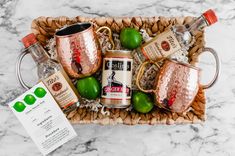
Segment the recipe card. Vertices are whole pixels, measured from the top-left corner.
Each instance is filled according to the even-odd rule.
[[[50,93],[42,82],[40,82],[29,90],[13,101],[8,105],[22,124],[43,155],[46,155],[65,143],[73,138],[77,136],[77,135],[73,128],[67,119]]]

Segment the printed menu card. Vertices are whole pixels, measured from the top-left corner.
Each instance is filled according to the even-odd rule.
[[[47,155],[48,154],[60,146],[77,136],[77,135],[72,126],[69,122],[65,116],[50,93],[42,82],[40,82],[29,90],[10,103],[9,102],[9,106],[22,124],[43,155]]]

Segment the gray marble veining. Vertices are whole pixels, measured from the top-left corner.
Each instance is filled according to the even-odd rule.
[[[204,124],[192,125],[178,125],[168,126],[164,125],[152,126],[145,125],[129,126],[121,125],[111,126],[89,125],[73,125],[78,134],[78,137],[54,151],[51,155],[65,156],[69,155],[73,156],[78,155],[103,155],[107,156],[114,155],[157,156],[166,156],[170,155],[183,156],[234,156],[235,154],[235,84],[235,51],[232,47],[235,43],[235,0],[197,0],[193,1],[187,0],[181,0],[177,1],[169,0],[147,0],[143,1],[139,0],[98,0],[94,1],[68,0],[52,0],[48,1],[44,0],[33,1],[25,0],[0,0],[0,74],[0,156],[36,156],[40,154],[36,147],[24,129],[16,118],[7,107],[7,103],[15,98],[19,95],[24,92],[17,81],[15,75],[15,65],[16,59],[22,47],[20,40],[24,35],[30,32],[30,25],[32,20],[39,16],[67,16],[72,17],[80,15],[85,16],[154,16],[158,15],[167,16],[198,16],[204,11],[209,8],[215,9],[219,17],[219,22],[206,30],[206,38],[207,46],[211,47],[217,50],[221,59],[222,65],[222,69],[219,81],[215,86],[207,91],[207,119]],[[36,68],[28,57],[23,68],[25,77],[29,79],[28,81],[33,83],[35,80],[35,76],[31,74]],[[210,77],[210,72],[205,72],[205,77]]]

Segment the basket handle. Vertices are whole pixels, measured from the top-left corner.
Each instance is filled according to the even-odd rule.
[[[22,52],[21,53],[18,58],[16,64],[16,76],[22,87],[26,89],[29,89],[32,88],[28,86],[23,80],[21,73],[21,64],[24,57],[28,54],[30,53],[26,50]]]
[[[217,80],[220,73],[220,61],[216,51],[214,49],[207,47],[201,49],[203,50],[198,53],[193,54],[197,57],[198,57],[203,53],[208,52],[212,54],[215,60],[216,66],[216,70],[212,80],[207,84],[203,85],[202,86],[203,89],[207,89],[213,86]]]
[[[97,33],[101,31],[107,29],[105,30],[109,30],[108,31],[109,40],[112,46],[112,50],[111,48],[112,51],[115,47],[115,46],[112,36],[112,32],[110,28],[106,26],[103,26],[99,28],[96,30],[96,34]]]
[[[142,91],[146,93],[156,92],[155,91],[154,89],[147,90],[143,89],[140,85],[140,80],[144,73],[144,71],[146,67],[146,65],[151,64],[153,64],[157,66],[157,68],[161,69],[160,68],[160,65],[156,62],[150,60],[146,61],[143,63],[141,65],[137,75],[136,82],[137,87]]]

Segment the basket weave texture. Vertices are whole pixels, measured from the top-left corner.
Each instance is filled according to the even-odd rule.
[[[117,124],[125,124],[129,125],[142,124],[170,124],[193,123],[199,123],[205,120],[205,103],[206,103],[204,90],[200,87],[197,95],[189,110],[183,113],[174,113],[161,109],[157,108],[157,107],[150,112],[146,114],[138,113],[134,111],[127,111],[124,109],[112,109],[104,108],[110,111],[110,115],[103,115],[99,109],[98,113],[85,108],[79,108],[66,116],[73,123],[81,123],[85,124],[92,123],[96,123],[105,125],[110,124],[112,125]],[[110,27],[113,32],[119,33],[123,27],[132,27],[138,29],[145,29],[150,36],[153,36],[154,34],[158,34],[169,28],[173,25],[178,24],[186,24],[190,23],[193,19],[193,17],[174,17],[170,18],[162,17],[98,17],[94,18],[84,17],[78,16],[74,18],[70,18],[62,16],[63,17],[52,18],[54,17],[41,17],[34,19],[31,25],[32,31],[37,37],[37,38],[42,45],[46,45],[48,39],[50,39],[54,34],[56,30],[66,25],[70,25],[79,22],[93,22],[96,29],[102,26],[106,26]],[[193,63],[197,62],[197,58],[191,56],[193,53],[197,53],[203,48],[205,44],[204,37],[204,31],[197,33],[195,37],[196,42],[194,44],[189,50],[189,60]]]

